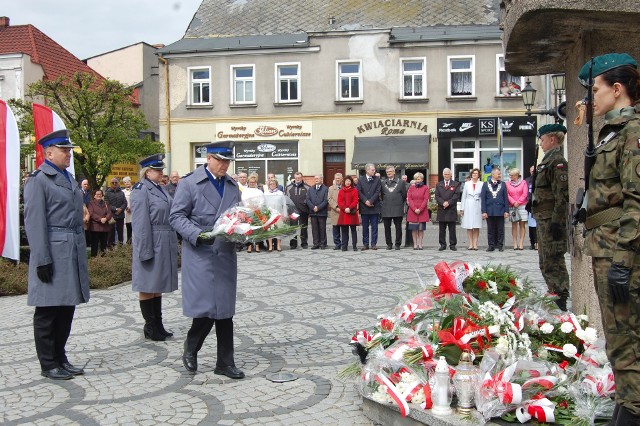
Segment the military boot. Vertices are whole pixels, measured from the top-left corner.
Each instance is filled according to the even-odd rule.
[[[155,303],[153,299],[148,299],[146,300],[139,300],[142,315],[145,320],[145,324],[143,330],[145,338],[150,339],[154,341],[163,341],[167,339],[159,330],[156,323],[154,309],[154,303]]]

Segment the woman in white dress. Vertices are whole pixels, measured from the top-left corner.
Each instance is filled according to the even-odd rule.
[[[264,194],[262,190],[258,188],[258,175],[255,173],[251,173],[248,178],[247,183],[247,187],[241,192],[241,200],[245,206],[254,207],[260,207],[264,205]],[[251,253],[255,249],[256,254],[260,252],[260,244],[246,243],[248,253]]]
[[[461,214],[462,218],[461,223],[462,228],[467,229],[469,244],[468,250],[478,250],[478,241],[480,229],[482,226],[482,217],[480,196],[482,185],[480,178],[481,174],[479,168],[473,168],[470,173],[471,179],[464,184],[461,202],[462,209]]]
[[[264,193],[265,204],[270,208],[279,212],[283,217],[287,217],[287,206],[285,197],[283,191],[278,189],[278,182],[275,178],[271,178],[267,185],[267,189]],[[278,252],[282,252],[281,243],[282,237],[276,237],[276,249]],[[268,240],[268,251],[273,252],[273,244],[274,238]],[[280,224],[284,223],[283,218],[271,226],[276,227]]]

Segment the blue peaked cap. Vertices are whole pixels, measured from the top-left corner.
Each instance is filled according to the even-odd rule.
[[[206,151],[207,149],[207,154],[211,154],[215,156],[219,159],[226,160],[234,160],[235,158],[233,152],[234,145],[235,145],[233,141],[218,141],[205,145]]]
[[[51,146],[55,146],[63,148],[74,148],[75,146],[71,144],[69,131],[65,129],[52,132],[42,137],[38,142],[43,148]]]
[[[140,166],[144,168],[145,167],[161,170],[165,168],[165,165],[163,161],[165,154],[159,153],[160,154],[155,154],[148,157],[144,159],[139,162]]]

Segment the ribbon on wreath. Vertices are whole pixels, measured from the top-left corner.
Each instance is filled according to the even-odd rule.
[[[366,346],[368,343],[372,341],[372,336],[365,330],[364,330],[357,332],[351,339],[351,343],[354,344],[358,343],[362,345],[362,346]]]
[[[389,395],[399,407],[400,411],[402,417],[406,417],[410,410],[405,397],[389,379],[382,373],[380,373],[375,376],[375,380],[381,385],[386,386],[386,390]]]
[[[405,322],[409,323],[414,319],[415,315],[415,311],[417,310],[418,306],[416,303],[406,303],[402,308],[402,312],[400,316],[400,318],[404,320]]]
[[[262,227],[265,231],[266,230],[271,226],[277,222],[282,216],[278,212],[278,214],[273,215],[266,220]]]
[[[520,407],[516,408],[516,416],[521,423],[525,423],[533,418],[542,423],[555,423],[555,414],[554,416],[555,405],[553,402],[541,395],[537,395],[534,399],[528,401]]]
[[[501,403],[506,404],[520,404],[522,400],[522,388],[519,384],[513,383],[509,381],[515,372],[517,365],[517,361],[492,377],[488,372],[486,373],[483,381],[481,387],[493,390]]]
[[[594,375],[586,375],[582,382],[585,387],[594,395],[600,397],[604,397],[609,396],[614,393],[616,388],[613,374],[611,370],[605,369],[604,374]]]

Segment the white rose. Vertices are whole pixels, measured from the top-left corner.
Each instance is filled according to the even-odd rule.
[[[492,335],[498,336],[500,333],[500,326],[498,325],[490,325],[488,329],[489,333]]]
[[[566,344],[562,346],[563,354],[563,355],[568,358],[575,356],[577,353],[577,348],[572,344]]]
[[[545,322],[541,327],[540,325],[540,331],[545,334],[549,334],[553,332],[554,331],[554,327],[552,324],[548,323]]]
[[[566,334],[573,332],[575,328],[574,327],[571,323],[567,322],[562,323],[562,324],[560,328],[563,333],[568,333]]]
[[[595,342],[597,339],[597,330],[591,327],[587,327],[583,330],[580,330],[576,331],[576,336],[587,344],[591,344]]]
[[[509,345],[507,337],[501,336],[498,340],[495,348],[497,352],[501,355],[505,355],[509,350]]]

